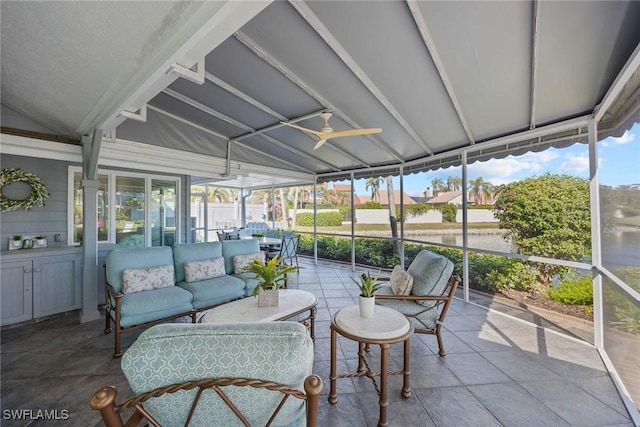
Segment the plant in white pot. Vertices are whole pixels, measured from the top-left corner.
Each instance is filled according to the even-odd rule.
[[[254,274],[254,278],[259,280],[258,286],[253,291],[253,296],[258,298],[258,307],[271,306],[278,306],[278,290],[281,284],[286,278],[286,274],[297,271],[299,267],[290,266],[284,263],[277,255],[270,260],[266,262],[259,258],[255,258],[251,263],[243,268],[243,270]]]
[[[375,302],[375,294],[381,286],[376,276],[372,276],[370,272],[362,273],[359,280],[351,279],[356,283],[360,290],[359,304],[360,316],[364,318],[369,318],[373,317]]]
[[[9,238],[9,250],[14,250],[23,248],[22,247],[22,235],[14,235]]]

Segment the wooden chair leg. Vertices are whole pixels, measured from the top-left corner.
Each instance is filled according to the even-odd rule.
[[[441,333],[441,325],[439,324],[437,325],[436,326],[436,333],[439,349],[439,356],[441,356],[441,357],[446,355],[446,352],[444,351],[444,347],[442,338]]]
[[[121,329],[119,325],[115,325],[115,333],[114,352],[113,356],[114,358],[118,358],[122,356],[121,345]]]

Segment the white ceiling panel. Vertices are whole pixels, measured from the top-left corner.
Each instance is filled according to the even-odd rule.
[[[519,1],[384,1],[171,2],[43,2],[1,1],[2,132],[52,133],[73,141],[97,127],[108,131],[115,127],[119,138],[215,157],[217,168],[226,163],[228,140],[239,139],[231,143],[231,168],[249,167],[252,174],[229,178],[233,185],[254,186],[260,174],[251,169],[264,164],[281,173],[272,182],[292,182],[292,174],[308,179],[310,174],[376,173],[380,167],[413,171],[461,161],[457,149],[472,144],[480,151],[498,138],[545,125],[565,129],[564,120],[593,112],[630,59],[637,57],[640,40],[640,1]],[[283,119],[317,131],[323,125],[318,113],[331,110],[330,126],[336,130],[381,127],[381,134],[330,139],[323,147],[313,150],[317,138],[279,124]],[[624,88],[621,99],[606,116],[606,123],[620,123],[629,119],[640,80],[632,79]],[[146,123],[117,117],[123,108],[137,109],[147,103]],[[537,150],[535,137],[526,149]],[[553,144],[571,143],[567,138]]]

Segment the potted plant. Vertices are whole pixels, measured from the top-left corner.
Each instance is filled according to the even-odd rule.
[[[258,307],[271,306],[278,306],[278,291],[281,282],[285,281],[287,273],[297,271],[299,267],[290,266],[285,263],[277,256],[266,262],[256,257],[249,265],[243,267],[243,270],[254,274],[254,278],[259,280],[258,286],[253,291],[253,295],[258,297]]]
[[[47,246],[47,242],[46,237],[45,235],[39,235],[35,237],[35,246],[40,248],[45,247]]]
[[[9,242],[9,250],[21,249],[22,247],[22,235],[14,235],[10,237]]]
[[[370,272],[362,273],[359,280],[351,278],[360,290],[359,304],[360,316],[364,318],[369,318],[373,317],[375,301],[375,294],[381,286],[377,276],[372,276]]]

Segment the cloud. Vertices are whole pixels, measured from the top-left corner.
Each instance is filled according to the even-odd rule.
[[[612,144],[616,144],[621,145],[626,144],[635,140],[635,134],[630,133],[629,130],[625,130],[624,134],[620,137],[610,137],[605,139],[602,143],[603,146],[606,147],[610,146]]]
[[[468,166],[469,175],[473,177],[481,177],[494,185],[504,184],[513,181],[518,178],[514,175],[534,175],[547,170],[546,164],[560,157],[557,152],[547,150],[542,152],[529,152],[521,156],[515,157],[511,156],[501,159],[491,159],[485,162],[476,162]]]
[[[558,171],[562,173],[573,174],[579,174],[583,173],[588,172],[589,168],[589,159],[588,154],[581,153],[583,154],[568,154],[558,168]]]

